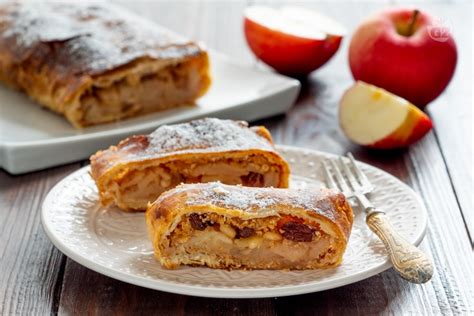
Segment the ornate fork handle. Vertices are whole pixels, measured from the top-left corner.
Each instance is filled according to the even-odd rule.
[[[367,216],[366,221],[371,230],[382,240],[389,254],[390,258],[395,270],[399,273],[400,276],[408,281],[415,283],[425,283],[431,279],[433,272],[433,266],[430,259],[420,250],[416,247],[408,242],[396,232],[393,228],[384,212],[374,210]]]

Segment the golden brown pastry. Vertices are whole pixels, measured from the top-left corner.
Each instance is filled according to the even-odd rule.
[[[265,186],[288,187],[289,167],[285,160],[275,151],[269,131],[263,126],[249,128],[247,122],[208,118],[175,125],[162,126],[149,135],[133,136],[106,150],[98,152],[91,157],[91,173],[98,187],[102,204],[107,205],[114,203],[124,210],[129,211],[145,210],[148,202],[152,202],[163,192],[181,183],[190,183],[220,181],[224,183],[260,187]]]
[[[202,47],[144,19],[109,3],[103,4],[80,3],[76,1],[66,3],[25,1],[0,5],[0,80],[12,87],[23,91],[40,104],[64,116],[76,127],[105,123],[181,105],[190,105],[209,88],[210,82],[208,55]]]
[[[173,269],[181,265],[207,266],[213,268],[276,269],[309,269],[333,267],[340,264],[349,238],[353,220],[352,209],[343,195],[336,191],[316,188],[299,190],[295,189],[257,188],[226,185],[216,182],[203,184],[184,184],[164,193],[153,203],[148,206],[146,217],[149,234],[154,246],[155,256],[163,266]]]

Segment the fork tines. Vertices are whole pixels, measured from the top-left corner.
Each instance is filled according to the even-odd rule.
[[[346,158],[340,157],[336,159],[324,159],[322,163],[326,180],[326,183],[329,188],[334,188],[339,190],[347,196],[351,196],[357,193],[367,193],[372,190],[372,186],[365,174],[360,170],[356,163],[352,154],[348,153]]]

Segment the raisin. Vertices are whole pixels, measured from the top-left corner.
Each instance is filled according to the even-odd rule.
[[[250,172],[248,175],[244,176],[241,177],[242,183],[244,186],[257,187],[262,187],[264,184],[264,178],[262,174],[253,172]]]
[[[205,229],[207,225],[203,222],[198,214],[194,213],[193,213],[189,215],[190,222],[193,229],[202,231],[203,230]]]
[[[247,238],[251,236],[255,233],[255,229],[249,227],[245,227],[243,228],[238,230],[237,238]]]
[[[297,242],[308,242],[312,241],[313,235],[315,230],[304,224],[292,221],[284,223],[281,228],[283,231],[282,235],[286,239]]]
[[[218,223],[211,222],[207,225],[210,226],[216,231],[220,231],[220,224]]]
[[[280,230],[284,224],[288,223],[289,222],[301,223],[305,222],[301,219],[293,216],[288,215],[284,215],[277,223],[277,229]]]

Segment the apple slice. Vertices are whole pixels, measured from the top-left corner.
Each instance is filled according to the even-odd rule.
[[[288,6],[277,9],[263,6],[252,6],[245,9],[244,28],[245,35],[250,48],[258,58],[281,73],[296,76],[306,75],[318,68],[328,61],[338,49],[346,30],[338,23],[313,11],[303,8]]]
[[[428,116],[415,106],[406,100],[395,95],[385,90],[358,80],[354,85],[345,92],[340,102],[339,115],[339,122],[342,129],[346,136],[352,141],[358,144],[372,148],[387,149],[400,148],[405,147],[421,139],[432,127],[432,122]]]

